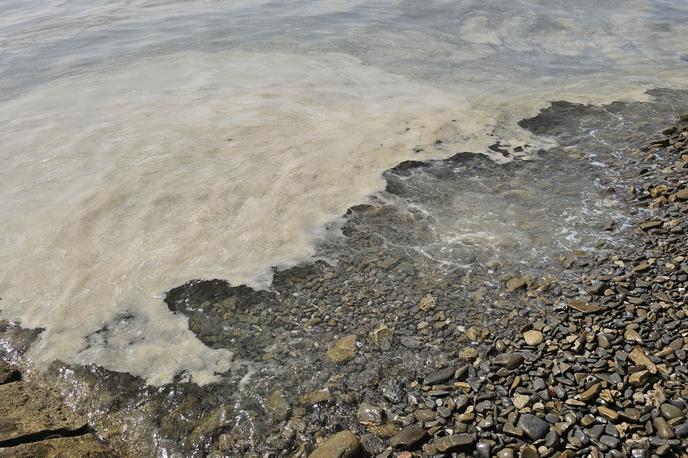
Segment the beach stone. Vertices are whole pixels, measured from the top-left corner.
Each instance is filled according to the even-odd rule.
[[[631,360],[638,365],[644,366],[652,374],[656,374],[657,369],[654,363],[650,360],[641,347],[636,346],[628,355]]]
[[[650,374],[648,370],[642,370],[632,373],[629,377],[629,382],[632,386],[639,387],[645,385],[649,378]]]
[[[528,444],[527,444],[523,446],[522,447],[520,451],[520,458],[539,458],[540,455],[534,445]]]
[[[597,409],[599,414],[606,419],[614,422],[614,421],[618,420],[619,416],[618,412],[609,408],[605,406],[599,406]]]
[[[601,383],[596,383],[586,390],[580,394],[580,400],[587,403],[588,402],[592,400],[598,395],[602,388],[602,387]]]
[[[455,368],[451,367],[446,367],[448,368],[441,369],[432,373],[426,377],[423,381],[424,385],[432,385],[444,382],[452,378],[455,372]]]
[[[503,353],[498,355],[493,359],[493,363],[499,366],[507,367],[505,368],[509,369],[513,369],[519,366],[524,363],[524,358],[522,355],[514,353]]]
[[[675,418],[683,417],[684,415],[683,411],[677,407],[673,405],[668,403],[663,403],[665,404],[660,405],[660,411],[663,416],[668,420]]]
[[[328,439],[311,454],[309,458],[354,458],[359,455],[361,448],[359,440],[357,438],[351,431],[345,430],[335,434]]]
[[[348,335],[341,338],[331,347],[327,350],[326,355],[327,359],[337,364],[342,364],[353,358],[357,350],[356,335]]]
[[[475,441],[472,435],[463,433],[461,434],[453,434],[441,437],[434,442],[434,446],[439,452],[444,453],[452,452],[464,449],[467,447],[472,445]]]
[[[688,188],[684,188],[683,190],[679,191],[673,195],[679,200],[688,200]]]
[[[549,430],[550,426],[546,421],[532,414],[524,414],[519,417],[518,425],[531,439],[535,440],[544,438]]]
[[[544,336],[542,332],[534,330],[530,330],[523,333],[523,337],[527,345],[533,346],[538,345],[543,342]]]
[[[514,394],[512,397],[512,401],[514,405],[518,410],[522,409],[528,404],[530,400],[530,396],[521,394]]]
[[[513,292],[515,290],[523,288],[527,286],[527,280],[523,278],[510,278],[506,283],[506,287],[507,291]]]
[[[654,418],[653,423],[659,437],[663,439],[670,439],[674,437],[674,434],[672,428],[668,424],[664,418],[660,416]]]
[[[616,449],[619,445],[620,443],[619,439],[616,438],[608,435],[602,435],[599,439],[599,441],[608,447],[612,449]]]
[[[515,454],[514,450],[511,448],[505,448],[497,452],[496,456],[498,457],[496,458],[514,458]]]
[[[357,416],[360,423],[364,425],[381,425],[383,422],[383,409],[373,405],[366,403],[361,403],[357,412]]]
[[[414,424],[404,428],[391,439],[391,444],[392,448],[409,450],[414,448],[427,438],[426,430],[418,424]]]
[[[577,311],[585,314],[594,313],[601,311],[603,309],[599,305],[580,300],[571,300],[567,303],[569,307]]]
[[[463,360],[472,361],[478,358],[479,354],[477,350],[475,348],[471,347],[465,347],[459,351],[459,358]]]

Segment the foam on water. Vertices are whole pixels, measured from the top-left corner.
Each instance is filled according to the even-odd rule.
[[[0,239],[0,287],[2,318],[19,319],[24,326],[46,328],[29,357],[40,366],[58,358],[70,363],[92,363],[142,376],[151,384],[166,383],[183,370],[201,384],[231,367],[231,353],[207,348],[187,329],[186,319],[168,312],[161,299],[164,292],[193,278],[222,278],[259,287],[269,284],[271,266],[290,264],[309,257],[326,224],[382,186],[381,172],[403,160],[444,156],[460,150],[482,151],[497,139],[512,145],[539,142],[515,125],[552,99],[598,102],[644,98],[643,91],[653,85],[687,87],[688,63],[681,58],[688,29],[688,5],[680,1],[578,2],[574,8],[565,2],[438,2],[356,1],[231,2],[103,1],[97,2],[7,2],[6,14],[0,21],[0,176],[2,232]]]

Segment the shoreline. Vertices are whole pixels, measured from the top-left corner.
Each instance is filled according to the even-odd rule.
[[[114,431],[112,443],[149,440],[147,446],[185,450],[192,456],[249,456],[263,445],[283,456],[305,456],[316,447],[339,447],[341,451],[363,450],[373,456],[411,456],[402,449],[413,449],[417,456],[473,452],[482,457],[505,449],[500,456],[551,456],[563,446],[579,456],[591,447],[617,449],[628,442],[618,426],[626,423],[624,435],[640,434],[649,422],[651,432],[661,429],[667,437],[666,422],[675,437],[638,442],[638,448],[674,457],[685,442],[686,392],[681,416],[668,418],[656,396],[642,409],[625,405],[626,393],[617,386],[640,378],[634,390],[658,391],[649,384],[670,376],[687,377],[664,364],[681,361],[674,347],[635,351],[659,340],[647,329],[648,317],[671,313],[673,308],[632,302],[646,297],[659,303],[651,287],[665,288],[667,281],[645,286],[623,285],[655,273],[662,265],[642,260],[632,247],[618,259],[603,259],[606,247],[595,256],[575,254],[563,257],[561,282],[527,273],[506,278],[505,272],[517,273],[515,262],[501,269],[499,284],[492,289],[464,284],[465,272],[444,272],[409,256],[376,248],[376,239],[385,239],[386,232],[367,234],[365,228],[372,221],[381,226],[401,221],[419,233],[427,230],[423,220],[404,219],[384,204],[352,207],[349,224],[343,228],[345,236],[375,250],[369,258],[347,260],[336,268],[320,262],[275,273],[276,295],[215,281],[191,282],[167,293],[166,301],[170,310],[188,316],[190,329],[212,348],[244,347],[239,361],[288,361],[304,356],[306,345],[294,344],[290,335],[316,345],[315,355],[296,367],[322,373],[298,387],[279,386],[277,378],[258,387],[270,394],[258,408],[243,404],[241,408],[263,410],[277,421],[259,431],[279,430],[274,435],[259,437],[260,443],[241,440],[242,429],[232,430],[226,418],[231,412],[217,406],[228,400],[220,391],[242,388],[242,379],[254,369],[248,363],[224,385],[201,388],[182,383],[159,391],[145,386],[139,378],[91,367],[71,367],[57,363],[49,375],[63,391],[70,406],[89,398],[86,408],[101,413],[89,418],[97,430],[105,433],[109,425],[122,425],[143,401],[151,414],[171,411],[172,421],[138,433]],[[385,174],[390,195],[413,200],[416,184],[408,179],[418,167],[432,177],[444,177],[452,168],[470,167],[492,174],[491,164],[465,153],[449,160],[400,165]],[[333,279],[344,270],[346,280],[364,285],[373,280],[381,287],[342,290],[346,282],[334,282],[340,303],[309,309],[307,291],[329,288],[320,278]],[[642,246],[646,237],[662,238],[661,225],[623,232],[615,226],[629,223],[621,220],[609,224],[610,237],[620,245],[634,239]],[[685,227],[685,203],[669,201],[674,189],[654,182],[655,198],[667,200],[655,213],[678,206],[680,211],[669,220],[684,219],[667,230],[668,237]],[[460,309],[464,324],[450,323],[453,299],[466,297],[464,288],[477,298],[471,308]],[[645,186],[637,185],[635,198],[615,197],[625,207],[646,210]],[[396,304],[371,315],[355,312],[373,298]],[[412,297],[403,289],[398,296],[383,281],[388,272],[395,272],[393,284],[416,290]],[[507,340],[488,325],[517,330],[519,336]],[[622,367],[621,381],[598,376],[615,367]],[[493,281],[487,271],[467,276],[472,283],[483,277],[487,286]],[[268,322],[257,331],[267,310],[285,318]],[[652,171],[670,156],[659,155],[645,165]],[[637,316],[622,327],[618,325],[630,307]],[[598,319],[620,313],[600,332]],[[291,294],[297,307],[291,310],[279,301]],[[286,338],[270,339],[278,325],[284,327]],[[384,364],[390,353],[391,373],[383,367],[372,370],[373,364]],[[356,433],[335,435],[334,442],[322,442],[340,429]],[[481,305],[490,303],[493,315],[485,318]],[[377,252],[385,254],[374,268],[369,265]],[[554,364],[553,357],[561,351],[569,356]],[[507,175],[521,165],[516,164],[498,172]],[[649,186],[648,172],[635,180]],[[248,325],[225,328],[236,319]],[[400,322],[388,321],[395,314],[404,314]],[[611,354],[611,348],[623,348],[624,355]],[[667,143],[662,139],[643,154]],[[397,362],[406,355],[417,355],[407,362]],[[622,166],[624,172],[647,168]],[[683,332],[687,326],[679,324],[672,332]],[[437,342],[451,340],[456,349]],[[163,399],[172,392],[176,393],[172,402]],[[612,359],[614,365],[594,366]],[[351,334],[358,319],[361,328]],[[579,299],[583,290],[590,299]]]

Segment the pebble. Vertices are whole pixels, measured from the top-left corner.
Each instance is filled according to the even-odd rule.
[[[523,333],[523,337],[527,345],[534,346],[538,345],[543,342],[544,336],[542,332],[534,330],[530,330]]]
[[[531,439],[535,440],[544,438],[549,430],[550,426],[546,421],[532,414],[524,414],[519,417],[518,425]]]
[[[414,448],[427,438],[426,430],[421,426],[417,424],[413,424],[404,428],[391,439],[391,445],[393,448],[400,449],[409,450]]]
[[[437,450],[442,453],[454,452],[460,450],[465,449],[476,441],[471,434],[452,434],[452,435],[444,436],[435,440],[434,445]]]
[[[334,457],[341,458],[354,458],[359,455],[361,448],[359,440],[357,438],[351,431],[346,430],[335,434],[328,439],[311,454],[309,458],[330,458]]]

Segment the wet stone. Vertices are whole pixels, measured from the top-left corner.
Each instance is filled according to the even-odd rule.
[[[502,366],[508,369],[513,369],[519,366],[524,363],[524,358],[522,355],[514,353],[505,353],[497,355],[493,360],[493,363],[499,366]]]
[[[683,417],[684,415],[683,411],[677,407],[671,404],[665,403],[660,406],[660,411],[663,416],[668,420],[675,418]]]
[[[546,421],[532,414],[524,414],[519,417],[518,425],[531,439],[535,440],[544,438],[549,430],[550,426]]]
[[[359,407],[357,414],[358,419],[361,424],[366,425],[381,425],[384,419],[383,416],[383,410],[376,406],[366,403],[362,403]]]
[[[435,440],[434,444],[437,450],[442,453],[452,452],[465,449],[473,444],[475,440],[471,434],[453,434],[451,435],[445,436]]]
[[[407,450],[413,449],[426,439],[427,434],[424,428],[417,424],[413,424],[404,428],[391,439],[391,446],[398,449]]]
[[[425,378],[423,382],[426,385],[433,385],[444,382],[452,378],[455,372],[455,368],[451,367],[446,367],[448,368],[441,369],[432,373]]]
[[[347,430],[335,434],[328,439],[311,454],[309,458],[354,458],[358,456],[361,448],[360,443],[356,437],[352,432]]]
[[[327,350],[326,355],[327,359],[337,364],[342,364],[348,361],[354,357],[357,350],[356,335],[348,335],[341,338],[331,347]]]

